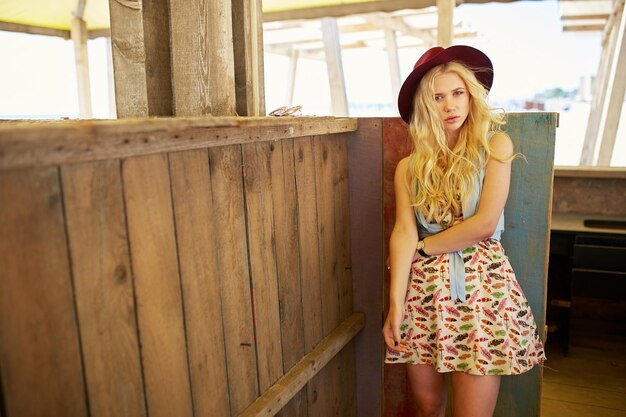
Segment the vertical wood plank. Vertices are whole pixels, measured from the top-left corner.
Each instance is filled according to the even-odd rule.
[[[215,231],[216,226],[213,222],[213,207],[207,150],[172,153],[169,155],[176,228],[182,284],[191,379],[195,416],[230,416],[224,340],[224,331],[221,318],[222,306],[217,265]]]
[[[520,284],[531,307],[540,336],[545,340],[545,313],[547,273],[549,245],[549,222],[551,209],[554,149],[556,126],[556,113],[524,113],[522,114],[510,114],[505,129],[514,142],[515,150],[525,155],[527,162],[518,159],[513,162],[509,195],[505,209],[505,231],[502,237],[502,242]],[[495,416],[524,416],[539,415],[540,411],[542,368],[537,366],[530,371],[513,378],[503,378]]]
[[[131,252],[136,294],[148,410],[150,417],[167,416],[191,416],[193,412],[185,338],[184,323],[170,188],[167,154],[160,154],[128,159],[123,162],[124,193],[126,204]]]
[[[224,330],[231,415],[238,415],[255,400],[259,392],[257,377],[256,348],[253,329],[250,282],[243,196],[241,146],[234,146],[213,148],[209,150],[214,223],[216,227],[214,240],[218,242],[217,255],[217,263],[220,280],[222,300],[222,313]]]
[[[341,272],[340,261],[335,231],[334,182],[335,182],[332,138],[328,136],[314,137],[314,155],[315,159],[318,227],[319,242],[320,276],[322,299],[322,325],[325,336],[340,324],[339,283]],[[340,415],[341,388],[340,357],[336,356],[320,374],[323,384],[322,388],[324,393],[321,397],[326,407],[324,415]]]
[[[236,91],[236,109],[239,116],[265,116],[263,62],[263,28],[261,0],[231,0],[232,14],[234,68]]]
[[[335,116],[348,116],[349,112],[348,102],[346,92],[345,82],[341,52],[340,36],[336,18],[331,17],[321,18],[321,23],[327,69],[329,80],[331,95],[332,114]]]
[[[111,39],[115,81],[115,99],[118,118],[172,115],[172,92],[170,70],[169,17],[166,0],[143,2],[136,0],[128,1],[108,1],[111,19]]]
[[[280,311],[281,333],[283,361],[283,371],[287,372],[305,355],[301,281],[299,259],[298,217],[294,157],[293,151],[294,147],[293,139],[288,139],[274,145],[275,149],[271,156],[272,196],[274,212],[274,220]],[[283,409],[283,417],[306,416],[307,404],[306,389],[302,389]]]
[[[353,295],[350,229],[348,160],[346,135],[330,135],[329,140],[330,150],[333,160],[333,183],[335,238],[338,261],[337,274],[339,297],[339,314],[341,323],[353,313]],[[356,416],[356,392],[355,346],[354,342],[350,342],[340,353],[341,389],[340,403],[341,415],[347,417]]]
[[[383,297],[381,277],[383,276],[383,228],[373,226],[379,224],[383,217],[382,206],[383,197],[382,152],[382,119],[358,119],[359,127],[357,132],[349,135],[347,140],[349,169],[350,227],[352,255],[352,275],[354,279],[354,310],[365,313],[367,318],[365,327],[355,340],[356,348],[356,392],[359,417],[382,417],[382,372],[383,342],[380,331],[382,327]]]
[[[234,71],[231,0],[170,0],[172,65],[172,78],[174,87],[174,100],[175,116],[186,116],[211,114],[215,116],[235,116],[235,76]]]
[[[61,169],[75,289],[77,310],[80,323],[87,388],[91,416],[142,416],[146,415],[131,272],[122,194],[120,166],[119,161],[112,160],[89,164],[65,166]]]
[[[257,348],[257,362],[260,394],[268,389],[283,373],[282,362],[281,336],[275,244],[270,160],[275,148],[273,143],[263,142],[243,146],[245,198],[247,217],[248,244],[250,260],[250,267]]]
[[[302,295],[303,321],[305,353],[309,352],[324,338],[324,332],[322,320],[322,310],[321,273],[319,259],[319,244],[317,210],[317,197],[315,175],[315,162],[311,137],[302,137],[294,140],[295,175],[298,213],[298,234],[300,245],[300,262]],[[318,391],[323,390],[323,377],[319,374],[307,384],[308,416],[324,416],[323,402]]]
[[[0,365],[4,402],[8,416],[47,416],[52,415],[87,416],[87,407],[76,317],[72,289],[68,251],[63,217],[62,198],[57,168],[52,167],[33,170],[6,171],[0,174],[0,324]]]

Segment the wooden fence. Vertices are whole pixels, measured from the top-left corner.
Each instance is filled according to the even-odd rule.
[[[312,118],[285,119],[189,118],[114,121],[3,123],[0,127],[0,417],[68,416],[233,416],[272,415],[282,409],[282,416],[356,416],[354,337],[364,324],[363,314],[353,314],[348,180],[347,135],[356,129],[356,119]]]

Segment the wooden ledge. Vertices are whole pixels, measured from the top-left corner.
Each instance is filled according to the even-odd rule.
[[[622,167],[606,167],[584,166],[577,166],[573,167],[567,166],[555,166],[554,176],[560,178],[568,177],[571,178],[609,178],[626,179],[626,168]]]
[[[99,160],[123,158],[158,153],[267,141],[275,141],[296,137],[351,132],[357,130],[357,118],[316,117],[288,117],[205,117],[183,118],[154,118],[111,120],[51,121],[26,121],[0,122],[0,170],[86,162]]]
[[[284,375],[269,388],[237,417],[272,417],[289,402],[306,384],[310,380],[340,352],[356,335],[364,327],[365,319],[364,313],[354,313],[337,327],[316,346],[311,352],[306,355]]]

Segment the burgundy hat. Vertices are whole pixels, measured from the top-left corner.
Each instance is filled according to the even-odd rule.
[[[415,93],[422,78],[429,70],[437,66],[448,62],[455,61],[464,64],[474,71],[474,74],[479,82],[483,84],[487,91],[491,88],[493,80],[493,67],[491,61],[484,53],[477,49],[469,46],[458,45],[445,48],[438,46],[431,48],[422,55],[416,63],[413,70],[405,80],[400,90],[398,97],[398,106],[401,117],[408,124],[413,110],[413,102]]]

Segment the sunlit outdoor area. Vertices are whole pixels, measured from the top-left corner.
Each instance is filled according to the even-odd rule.
[[[558,1],[519,1],[508,3],[462,4],[454,9],[454,43],[474,46],[486,52],[493,60],[495,77],[489,99],[491,105],[512,112],[539,110],[559,113],[556,147],[555,165],[579,165],[601,53],[603,32],[599,30],[566,30],[561,19],[561,7]],[[399,79],[403,79],[411,71],[416,60],[432,44],[437,25],[436,7],[425,9],[395,12],[382,17],[373,14],[349,16],[338,19],[339,34],[342,46],[341,56],[349,116],[358,117],[397,116],[395,93],[385,40],[385,30],[379,19],[403,17],[405,32],[398,32],[397,49]],[[73,42],[54,37],[0,31],[0,46],[5,58],[0,70],[0,118],[78,118],[79,112]],[[264,67],[266,112],[286,105],[301,106],[302,115],[333,115],[330,86],[323,45],[320,18],[293,22],[269,22],[264,24]],[[101,37],[89,41],[88,48],[92,111],[94,118],[115,118],[112,67],[110,56],[109,38]],[[622,112],[611,162],[612,166],[626,166],[626,112]]]

